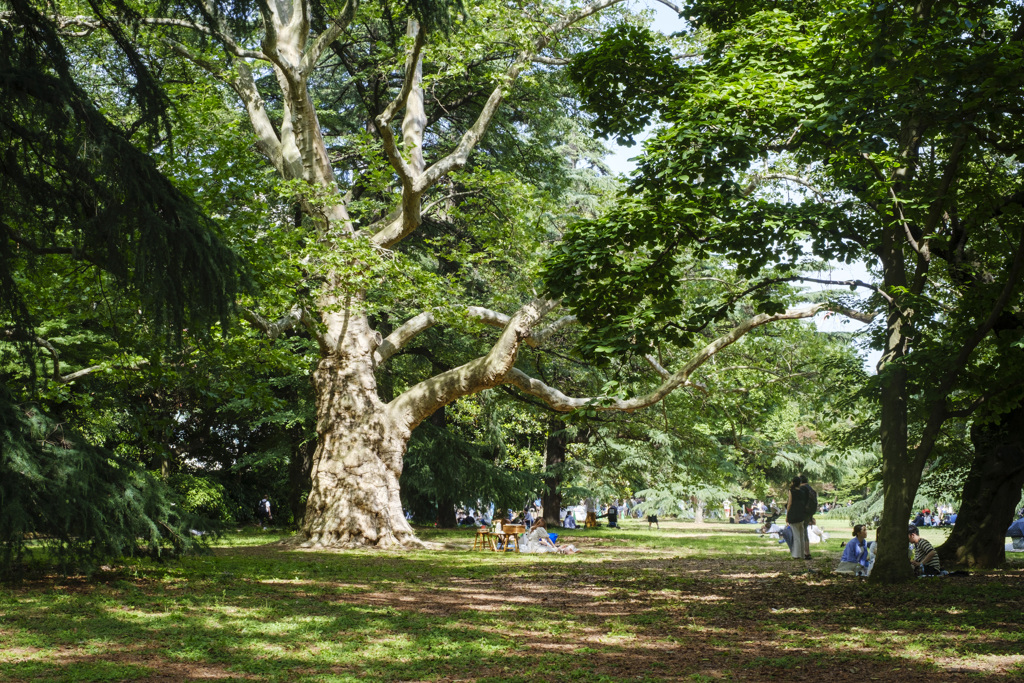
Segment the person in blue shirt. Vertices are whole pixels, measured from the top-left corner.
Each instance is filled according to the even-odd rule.
[[[1022,517],[1013,522],[1007,530],[1006,535],[1012,539],[1012,549],[1017,550],[1024,550],[1024,517]]]
[[[781,544],[785,542],[792,553],[794,541],[794,534],[792,526],[787,524],[779,533],[779,538],[778,543]]]
[[[866,540],[867,534],[867,529],[865,525],[859,524],[854,526],[852,540],[846,543],[837,571],[839,573],[849,573],[858,576],[869,576],[873,563],[873,559]]]

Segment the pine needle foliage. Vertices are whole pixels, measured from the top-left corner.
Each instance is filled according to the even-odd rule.
[[[8,391],[0,384],[0,581],[18,580],[31,568],[55,568],[62,573],[92,572],[105,561],[115,558],[144,555],[162,557],[199,549],[202,545],[187,530],[195,523],[177,512],[167,487],[135,463],[91,445],[33,407],[17,405]]]
[[[154,160],[134,144],[170,145],[166,98],[123,30],[110,21],[107,32],[114,44],[109,53],[128,74],[129,88],[123,95],[127,103],[121,121],[107,117],[76,79],[76,67],[52,21],[24,0],[3,0],[10,9],[0,27],[0,192],[4,198],[0,209],[0,313],[23,323],[29,316],[15,273],[43,256],[57,254],[98,267],[126,287],[137,292],[149,316],[160,327],[176,333],[188,321],[225,320],[239,283],[239,260],[217,235],[211,220],[161,172]],[[92,8],[100,18],[106,3],[95,1]],[[122,2],[114,1],[110,9],[128,11]]]

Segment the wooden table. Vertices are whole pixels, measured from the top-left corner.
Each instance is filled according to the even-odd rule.
[[[514,547],[514,552],[519,552],[518,538],[519,534],[514,532],[507,532],[503,530],[501,533],[493,534],[492,544],[496,540],[502,540],[502,550],[507,552]],[[498,549],[495,544],[494,550],[497,551]]]
[[[500,540],[502,543],[502,549],[507,552],[510,548],[514,548],[514,552],[520,552],[518,541],[519,534],[525,533],[526,527],[522,525],[513,525],[505,524],[500,532],[492,534],[492,539],[493,549],[497,552],[497,545],[496,541]]]

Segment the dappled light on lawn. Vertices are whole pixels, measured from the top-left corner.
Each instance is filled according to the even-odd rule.
[[[42,581],[0,593],[5,648],[0,654],[5,680],[177,680],[216,679],[306,681],[463,680],[467,681],[660,680],[761,680],[1002,681],[1024,672],[1024,637],[1018,625],[1024,602],[1019,590],[1024,567],[889,588],[818,570],[838,563],[838,541],[815,548],[814,571],[772,548],[776,542],[708,525],[708,536],[667,523],[663,534],[632,528],[563,534],[585,551],[572,557],[470,551],[473,537],[464,531],[418,530],[427,539],[459,550],[399,552],[294,552],[281,545],[247,546],[229,536],[213,555],[164,566],[141,562],[106,573],[95,583]]]

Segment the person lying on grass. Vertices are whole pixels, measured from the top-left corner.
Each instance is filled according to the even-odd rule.
[[[533,553],[548,553],[571,554],[579,552],[574,545],[568,545],[560,547],[553,542],[545,528],[543,518],[538,518],[528,532],[524,533],[520,539],[520,548],[521,552]]]
[[[820,543],[826,541],[829,537],[827,533],[817,526],[816,521],[812,518],[809,522],[806,528],[808,540],[813,544]]]

